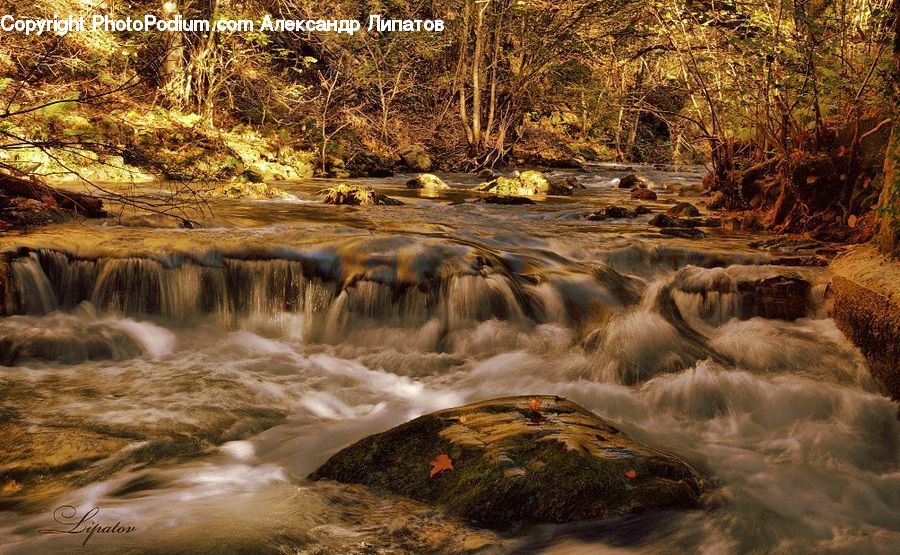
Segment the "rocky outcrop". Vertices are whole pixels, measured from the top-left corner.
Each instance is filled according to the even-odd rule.
[[[370,187],[365,187],[351,186],[343,184],[323,190],[318,193],[319,199],[326,204],[341,205],[402,205],[402,202],[377,192]]]
[[[0,317],[14,313],[15,309],[13,286],[10,266],[8,258],[5,254],[0,253]]]
[[[558,397],[546,396],[533,398],[511,397],[476,403],[425,415],[385,432],[370,436],[337,453],[309,477],[314,480],[330,479],[341,482],[363,484],[441,506],[450,513],[488,525],[520,521],[541,522],[563,522],[619,516],[653,510],[697,507],[705,483],[698,473],[683,460],[633,440],[617,428],[575,403]]]
[[[857,248],[834,260],[831,265],[833,276],[829,289],[831,315],[840,329],[862,352],[868,361],[872,375],[881,385],[884,391],[895,399],[900,399],[900,261],[889,260],[870,246]]]
[[[449,189],[449,186],[445,182],[435,175],[426,173],[422,173],[416,177],[407,181],[405,186],[409,189],[440,190]]]

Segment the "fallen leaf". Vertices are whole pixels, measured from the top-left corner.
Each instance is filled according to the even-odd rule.
[[[531,398],[528,403],[529,408],[534,411],[538,413],[541,413],[541,402],[539,399],[535,398]]]
[[[431,462],[432,468],[430,474],[430,478],[432,478],[437,474],[442,472],[446,470],[453,470],[454,468],[451,459],[445,454],[438,454]]]
[[[855,228],[858,222],[858,218],[854,215],[850,215],[852,216],[849,216],[847,225],[851,228]]]
[[[635,470],[632,469],[625,472],[625,476],[630,479],[634,479],[638,476]]]
[[[15,493],[21,490],[22,486],[18,482],[14,480],[10,480],[3,484],[2,488],[0,491],[5,494],[10,494]]]

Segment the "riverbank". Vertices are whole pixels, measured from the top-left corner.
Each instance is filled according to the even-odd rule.
[[[833,276],[830,287],[832,300],[830,311],[838,326],[861,350],[868,360],[873,375],[883,387],[883,391],[895,399],[900,399],[900,261],[890,259],[880,253],[871,245],[857,247],[838,257],[829,265]]]

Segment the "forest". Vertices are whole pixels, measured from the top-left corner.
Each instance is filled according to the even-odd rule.
[[[598,161],[707,165],[707,189],[719,192],[716,203],[729,209],[765,211],[768,225],[778,231],[814,231],[840,241],[868,239],[876,225],[870,216],[885,183],[881,149],[890,136],[897,95],[896,6],[891,0],[738,2],[734,1],[575,1],[327,2],[210,0],[193,2],[121,2],[102,8],[121,17],[147,14],[205,20],[316,17],[368,19],[373,13],[389,18],[444,19],[445,32],[380,32],[363,28],[357,33],[186,32],[182,33],[112,33],[101,30],[57,35],[0,34],[2,165],[8,171],[65,180],[110,181],[153,177],[198,182],[318,175],[332,177],[379,175],[404,167],[468,171],[528,164],[570,167]],[[63,0],[11,3],[11,13],[20,18],[50,14],[93,15],[99,5]],[[896,217],[896,192],[886,189],[882,212]],[[812,194],[806,180],[820,180]]]

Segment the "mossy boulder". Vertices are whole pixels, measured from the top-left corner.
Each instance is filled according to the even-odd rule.
[[[572,193],[572,187],[564,183],[552,181],[539,171],[527,170],[513,178],[500,176],[479,186],[476,190],[496,195],[529,196],[546,194],[557,195],[567,195]]]
[[[262,183],[230,183],[217,186],[211,193],[211,197],[215,199],[234,199],[255,200],[278,199],[295,199],[295,196],[279,188]]]
[[[318,193],[319,199],[326,204],[343,205],[402,205],[402,202],[377,192],[372,187],[362,187],[340,184],[340,185],[323,190]]]
[[[426,172],[432,168],[432,160],[422,148],[417,146],[406,148],[400,155],[402,163],[405,167],[415,171]]]
[[[411,179],[406,182],[406,188],[411,189],[438,190],[450,189],[449,187],[445,182],[435,175],[426,173],[422,173],[415,178]]]
[[[336,454],[309,476],[313,480],[329,479],[347,483],[358,483],[442,506],[449,513],[489,525],[500,525],[511,522],[564,522],[619,516],[652,510],[698,507],[705,481],[683,460],[635,441],[609,423],[571,401],[552,396],[500,398],[427,414],[380,434],[370,436]]]

